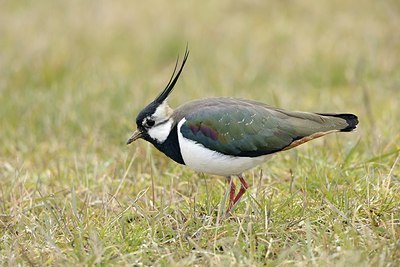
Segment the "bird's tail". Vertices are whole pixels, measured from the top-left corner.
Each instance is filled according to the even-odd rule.
[[[350,132],[354,130],[357,126],[359,121],[356,115],[352,114],[347,114],[317,113],[303,113],[303,117],[307,116],[310,119],[315,122],[316,120],[320,123],[320,127],[318,131],[305,132],[300,135],[299,138],[294,141],[289,145],[282,150],[287,150],[307,142],[331,133],[338,132]],[[314,116],[318,115],[318,117]]]
[[[345,120],[347,124],[348,125],[341,129],[339,129],[339,131],[344,132],[350,132],[357,128],[359,121],[357,116],[353,114],[344,113],[342,114],[322,113],[318,113],[316,114],[328,117],[335,117],[340,118]]]

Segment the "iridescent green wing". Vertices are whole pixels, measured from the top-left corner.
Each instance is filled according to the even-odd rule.
[[[347,125],[346,120],[338,117],[330,117],[312,113],[298,112],[289,112],[282,110],[270,108],[265,105],[258,102],[227,98],[217,98],[192,102],[181,108],[186,113],[185,117],[186,121],[181,127],[180,131],[184,137],[202,145],[210,149],[226,155],[254,157],[269,154],[280,151],[288,147],[294,142],[303,138],[318,133],[344,129]]]

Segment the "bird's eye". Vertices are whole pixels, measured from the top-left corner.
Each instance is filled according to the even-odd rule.
[[[154,126],[155,122],[155,121],[151,119],[147,119],[145,124],[146,124],[147,127],[151,127]]]

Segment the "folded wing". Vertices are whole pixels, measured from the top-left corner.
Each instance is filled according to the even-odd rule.
[[[180,130],[183,136],[210,149],[227,155],[249,157],[255,157],[269,154],[288,149],[329,133],[340,131],[350,131],[356,128],[358,120],[354,114],[323,114],[304,112],[292,112],[274,108],[258,102],[231,98],[213,98],[191,102],[179,108],[177,113],[185,114],[186,122],[182,125]]]

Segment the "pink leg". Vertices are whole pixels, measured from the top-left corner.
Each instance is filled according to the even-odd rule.
[[[234,189],[233,192],[231,187],[230,198],[230,202],[227,210],[226,213],[229,213],[232,207],[238,202],[249,186],[245,180],[242,175],[238,175],[238,177],[241,183],[241,186],[239,191],[235,198],[234,195],[235,191]],[[232,184],[233,186],[233,181]]]
[[[242,176],[243,175],[240,175],[238,176],[241,183],[241,187],[239,191],[234,200],[233,206],[234,205],[238,202],[249,186],[245,180]]]
[[[226,177],[227,182],[230,187],[230,196],[228,209],[229,209],[233,206],[234,202],[235,196],[236,187],[234,182],[232,180],[230,176]]]

